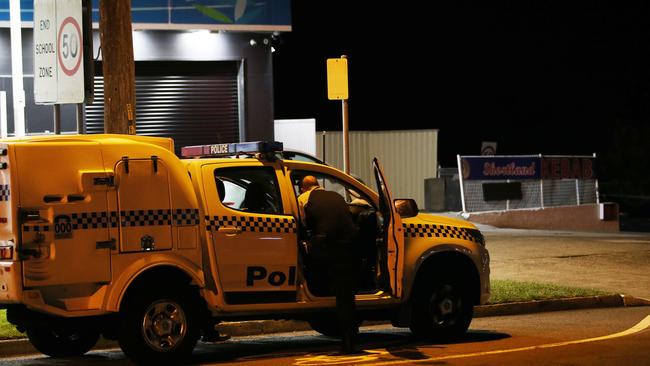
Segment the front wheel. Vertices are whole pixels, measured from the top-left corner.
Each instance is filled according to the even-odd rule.
[[[466,332],[471,322],[473,315],[473,306],[467,286],[463,286],[463,281],[456,279],[444,279],[440,279],[420,283],[415,290],[410,329],[414,335],[421,338],[434,339],[446,341],[456,339],[463,336]]]
[[[72,329],[65,328],[59,329],[33,328],[26,331],[28,337],[33,346],[40,352],[52,357],[65,357],[82,355],[89,351],[97,342],[99,338],[100,332],[94,329]]]
[[[122,311],[122,318],[119,331],[118,340],[120,346],[126,355],[138,363],[149,364],[165,364],[179,362],[190,355],[197,341],[200,334],[196,316],[195,296],[188,290],[184,291],[172,288],[149,289],[130,299],[125,305]]]

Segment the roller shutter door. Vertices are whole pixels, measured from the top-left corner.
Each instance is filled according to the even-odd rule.
[[[182,146],[239,141],[239,112],[238,97],[237,62],[181,62],[137,61],[136,66],[136,126],[138,135],[169,137],[174,139],[177,154]],[[103,133],[104,103],[102,68],[101,63],[97,63],[96,68],[94,104],[85,107],[86,133]]]

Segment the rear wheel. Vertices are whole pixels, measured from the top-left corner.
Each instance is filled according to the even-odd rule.
[[[122,318],[119,330],[118,341],[125,354],[137,362],[146,364],[169,363],[179,362],[190,355],[197,342],[200,333],[196,316],[197,308],[194,294],[190,291],[173,288],[156,288],[147,290],[132,297],[125,305],[122,310]]]
[[[415,290],[412,308],[411,330],[416,337],[443,340],[452,340],[464,336],[471,322],[473,314],[473,305],[469,291],[461,276],[446,275],[451,279],[434,275],[427,278],[441,278],[430,281],[421,281]]]
[[[82,355],[89,351],[98,341],[100,332],[94,329],[79,329],[65,328],[59,329],[33,328],[26,331],[28,337],[33,346],[40,352],[52,357],[65,357]]]

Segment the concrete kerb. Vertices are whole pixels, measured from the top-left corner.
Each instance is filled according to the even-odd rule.
[[[39,353],[33,346],[27,338],[21,338],[23,339],[5,340],[0,340],[0,358],[17,357],[35,354]],[[93,349],[94,350],[102,350],[114,348],[118,348],[119,347],[116,341],[111,341],[101,338]]]
[[[644,306],[650,306],[650,300],[632,297],[620,294],[622,295],[610,295],[561,299],[556,299],[500,304],[479,306],[475,307],[474,317],[483,317],[513,315],[528,314],[540,312],[587,309],[596,308],[619,307]]]
[[[600,296],[560,299],[476,306],[474,312],[474,317],[485,317],[528,314],[542,312],[614,307],[625,307],[650,306],[650,300],[624,295],[607,295]],[[310,326],[306,322],[285,320],[277,321],[270,321],[250,321],[225,323],[217,326],[220,332],[234,336],[244,336],[310,330]],[[0,341],[0,358],[13,357],[38,353],[27,339],[17,339]],[[95,347],[94,350],[117,348],[118,342],[101,339]],[[382,322],[374,322],[375,325]]]

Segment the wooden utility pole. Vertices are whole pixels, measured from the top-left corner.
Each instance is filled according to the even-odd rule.
[[[100,34],[103,66],[104,88],[104,133],[130,134],[134,135],[136,131],[135,118],[135,75],[131,19],[131,0],[100,0]]]

